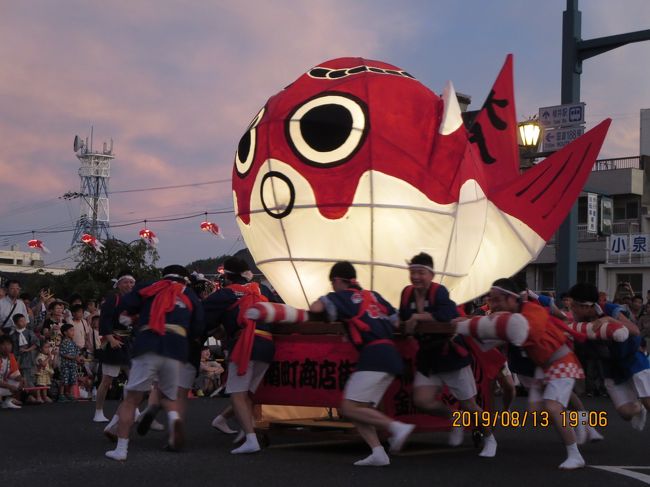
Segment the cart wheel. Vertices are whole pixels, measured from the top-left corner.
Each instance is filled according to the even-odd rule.
[[[480,430],[476,429],[475,428],[472,432],[472,440],[475,448],[481,448],[483,443],[483,434]]]

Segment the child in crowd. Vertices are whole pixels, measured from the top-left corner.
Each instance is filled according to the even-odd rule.
[[[199,396],[211,394],[220,384],[220,377],[224,370],[222,366],[217,361],[211,360],[211,355],[209,347],[204,347],[201,352],[201,359],[199,373],[196,383],[198,389],[197,394]]]
[[[59,368],[61,377],[62,385],[59,396],[59,402],[63,402],[74,401],[73,391],[73,387],[77,382],[77,363],[83,363],[83,358],[80,354],[80,351],[74,341],[74,328],[72,324],[66,323],[60,328],[63,336],[59,351],[60,360],[60,364]]]
[[[52,301],[48,306],[48,315],[44,322],[41,332],[44,339],[49,341],[52,345],[52,352],[55,358],[53,364],[55,369],[58,368],[59,347],[62,339],[61,332],[61,327],[65,322],[63,315],[65,304],[60,301]]]
[[[35,351],[38,346],[38,339],[32,330],[27,328],[27,317],[22,314],[15,314],[12,318],[16,328],[11,335],[13,342],[14,355],[17,361],[25,387],[34,387],[34,363]],[[34,396],[30,394],[27,398],[27,402],[34,404],[38,402]]]
[[[10,336],[4,335],[0,337],[0,407],[4,409],[21,409],[20,401],[12,397],[21,391],[23,386],[18,364],[12,352],[12,340]]]
[[[47,341],[42,344],[36,360],[36,369],[35,378],[36,386],[43,387],[50,387],[52,382],[52,378],[54,374],[54,370],[53,365],[54,359],[52,351],[52,346],[50,342]],[[37,401],[41,403],[51,403],[52,401],[48,395],[46,390],[37,390]]]
[[[95,299],[91,299],[87,301],[86,305],[86,309],[84,312],[84,318],[88,320],[90,320],[94,317],[99,315],[99,310],[97,305],[97,301]]]
[[[80,304],[76,304],[71,307],[71,313],[72,317],[70,322],[74,328],[73,340],[80,350],[92,351],[92,330],[88,322],[84,317],[84,307]]]

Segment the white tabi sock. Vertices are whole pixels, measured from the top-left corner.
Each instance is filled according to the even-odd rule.
[[[390,452],[395,453],[400,452],[415,427],[415,425],[403,423],[398,421],[392,421],[389,425],[388,429],[392,436],[388,440],[390,447]]]
[[[215,417],[211,424],[211,426],[220,431],[227,434],[234,434],[238,432],[232,429],[231,429],[226,420],[222,415],[217,415],[219,416]]]
[[[119,419],[119,415],[116,413],[111,419],[105,429],[107,430],[113,428],[118,423]]]
[[[479,454],[480,457],[488,458],[492,458],[496,455],[497,447],[497,442],[493,435],[484,437],[484,444],[483,448]]]
[[[453,447],[458,447],[463,443],[464,437],[464,427],[455,427],[453,425],[448,437],[448,444]]]
[[[383,447],[381,446],[377,446],[372,449],[372,454],[365,458],[354,463],[355,466],[386,466],[390,464],[390,460]]]
[[[586,426],[587,438],[587,440],[591,442],[595,442],[604,440],[604,436],[600,433],[593,427],[591,426]]]
[[[566,445],[567,455],[567,459],[561,464],[559,466],[560,469],[569,470],[580,468],[582,468],[585,466],[585,462],[579,451],[576,442],[570,445]]]
[[[231,454],[239,454],[254,453],[260,451],[261,449],[255,433],[246,434],[246,441],[239,447],[231,451]]]
[[[93,420],[95,422],[108,422],[109,420],[105,416],[102,409],[97,409],[96,411],[95,409],[95,414]]]
[[[127,438],[118,438],[116,449],[116,450],[125,452],[125,454],[128,450],[129,439]]]
[[[173,429],[174,422],[179,419],[180,419],[179,413],[176,411],[168,411],[168,422],[170,431],[174,430]]]
[[[578,423],[574,429],[577,445],[583,445],[587,440],[587,431],[586,424],[588,421],[588,411],[579,411],[578,419],[579,417]]]
[[[105,452],[105,456],[114,460],[125,461],[127,457],[128,452],[128,448],[129,438],[118,438],[116,449]]]
[[[630,423],[633,428],[639,431],[643,431],[646,423],[647,415],[647,411],[643,405],[641,405],[641,409],[639,413],[631,418]]]

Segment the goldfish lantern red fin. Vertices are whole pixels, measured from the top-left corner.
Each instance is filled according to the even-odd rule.
[[[595,162],[605,138],[612,119],[607,119],[588,132],[532,168],[516,179],[494,188],[493,193],[488,196],[500,209],[522,221],[545,240],[549,240],[565,218],[581,192]]]
[[[485,186],[489,188],[501,183],[515,179],[519,173],[519,160],[517,134],[517,125],[514,99],[512,54],[509,54],[483,106],[468,129],[469,133],[469,141],[478,160],[476,170],[483,175],[476,178],[484,182]]]

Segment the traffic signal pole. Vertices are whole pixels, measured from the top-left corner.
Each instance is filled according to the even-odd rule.
[[[580,76],[582,72],[582,61],[616,48],[630,43],[650,40],[650,29],[628,33],[585,40],[581,40],[581,13],[578,9],[578,0],[567,0],[567,7],[563,15],[562,59],[561,84],[561,104],[570,104],[580,102]],[[577,282],[577,228],[578,218],[577,203],[575,203],[558,231],[556,242],[557,277],[556,288],[559,294],[566,291]]]

